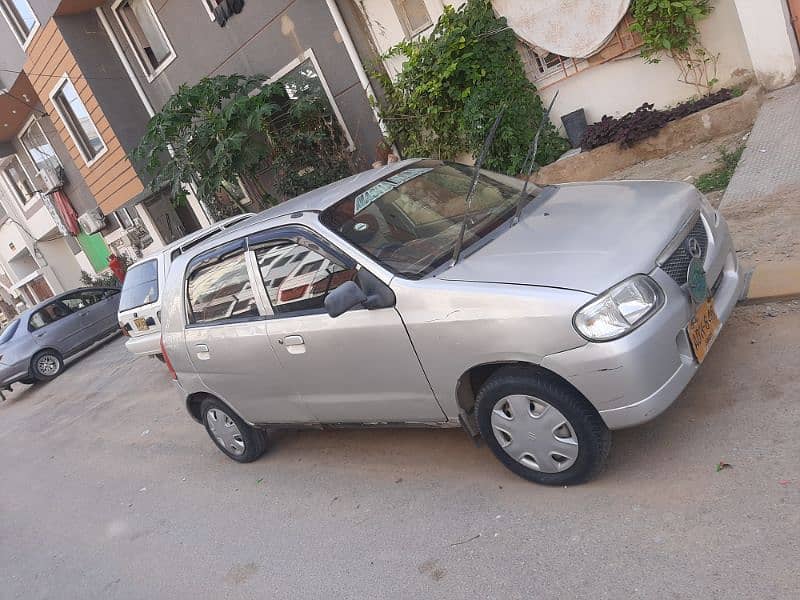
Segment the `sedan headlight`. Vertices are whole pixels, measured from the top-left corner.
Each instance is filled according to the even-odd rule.
[[[635,275],[610,289],[585,305],[575,313],[573,320],[575,328],[582,336],[591,341],[609,341],[625,335],[646,321],[663,303],[663,295],[657,283],[645,275]]]

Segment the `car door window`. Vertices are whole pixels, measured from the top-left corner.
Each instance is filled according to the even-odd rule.
[[[244,253],[239,253],[209,265],[200,267],[191,273],[188,280],[187,289],[190,322],[196,324],[206,324],[259,316],[258,309],[249,277]]]
[[[47,305],[32,315],[29,321],[29,330],[34,331],[40,329],[71,314],[70,310],[61,300]]]
[[[299,312],[324,310],[324,300],[327,294],[347,281],[355,280],[356,268],[347,268],[338,262],[295,242],[283,241],[255,251],[256,260],[269,300],[276,315],[280,316]]]
[[[87,290],[82,292],[81,293],[81,298],[86,306],[89,306],[101,301],[106,297],[104,291],[105,290]]]
[[[76,312],[85,308],[91,303],[85,295],[85,292],[77,292],[62,298],[62,302],[73,312]]]

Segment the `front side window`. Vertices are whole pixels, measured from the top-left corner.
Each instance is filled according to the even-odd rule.
[[[418,162],[378,181],[326,209],[320,217],[323,224],[374,258],[390,270],[405,277],[416,279],[429,274],[452,257],[466,211],[466,197],[474,171],[472,167],[432,160]],[[473,197],[463,240],[463,249],[487,235],[513,216],[521,192],[522,182],[500,175],[482,171]],[[540,190],[529,188],[528,197],[534,197]]]
[[[56,301],[47,305],[32,315],[29,321],[29,330],[34,331],[59,320],[71,314],[70,310],[65,304],[60,301]]]
[[[269,300],[276,315],[284,315],[288,313],[322,310],[324,306],[324,300],[327,294],[345,282],[353,280],[357,270],[348,268],[294,242],[285,241],[278,244],[256,250],[256,258]],[[299,260],[294,259],[299,256],[303,257]]]
[[[18,201],[23,205],[27,204],[35,194],[35,189],[23,168],[17,156],[12,156],[3,170],[7,181]]]
[[[150,260],[132,267],[127,271],[124,281],[120,298],[119,310],[124,311],[155,302],[159,295],[158,272],[158,264],[156,260]]]
[[[148,78],[152,79],[174,58],[175,54],[165,34],[149,0],[120,0],[114,7],[114,11],[127,38],[136,53],[138,61]]]
[[[52,146],[43,131],[38,121],[32,121],[28,127],[20,136],[20,142],[27,152],[39,172],[46,168],[55,169],[61,166],[60,162]]]
[[[28,0],[0,0],[0,10],[7,21],[19,43],[25,48],[40,24],[30,5]]]
[[[218,323],[230,320],[259,316],[259,314],[248,272],[244,253],[240,253],[193,271],[189,277],[187,285],[187,293],[191,323],[200,324]]]
[[[88,163],[95,159],[106,147],[84,104],[71,81],[67,79],[53,92],[52,99],[63,122],[79,149],[84,159]]]

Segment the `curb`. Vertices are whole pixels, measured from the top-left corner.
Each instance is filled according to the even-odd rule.
[[[762,264],[744,274],[744,285],[740,301],[746,303],[754,303],[796,298],[800,297],[800,262],[786,262],[784,263],[768,263]]]

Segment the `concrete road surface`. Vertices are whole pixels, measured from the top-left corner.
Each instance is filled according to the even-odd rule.
[[[800,598],[800,305],[790,304],[740,307],[714,347],[704,368],[675,407],[654,423],[615,434],[610,464],[600,479],[581,487],[552,489],[532,485],[508,473],[484,447],[477,450],[461,431],[399,430],[280,433],[271,451],[256,463],[238,466],[215,449],[203,430],[186,416],[160,363],[128,356],[119,338],[93,351],[49,384],[16,390],[0,408],[0,599],[352,598],[498,598],[518,599],[612,598]],[[720,460],[732,466],[716,472]]]

